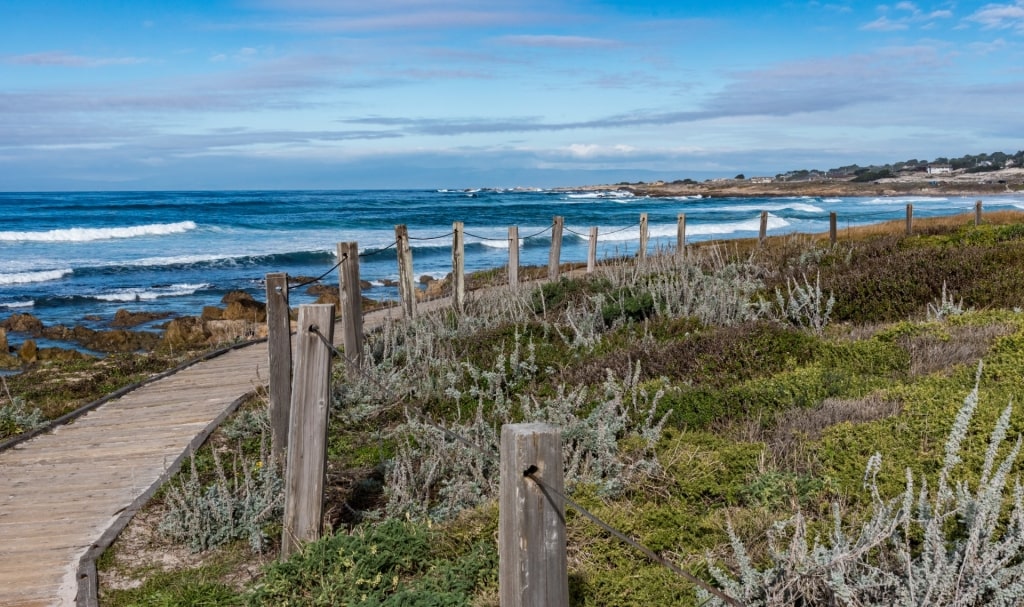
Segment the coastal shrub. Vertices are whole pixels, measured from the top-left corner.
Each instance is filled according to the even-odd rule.
[[[818,335],[822,334],[830,320],[835,301],[834,295],[830,293],[826,299],[821,288],[820,272],[813,286],[804,275],[802,284],[798,281],[787,278],[785,295],[777,287],[774,302],[763,301],[759,302],[759,309],[764,316],[786,321],[800,328],[807,329]]]
[[[42,411],[37,408],[29,408],[23,398],[10,396],[7,392],[8,402],[0,407],[0,439],[16,436],[29,431],[44,424],[45,420]]]
[[[764,606],[803,604],[910,605],[1017,605],[1024,580],[1021,556],[1024,547],[1024,490],[1018,480],[1008,492],[1010,473],[1016,463],[1021,446],[1020,436],[1009,448],[1005,445],[1013,405],[1006,407],[993,428],[976,484],[955,480],[961,461],[961,448],[977,406],[981,371],[980,364],[974,387],[961,406],[944,446],[944,457],[933,489],[925,478],[917,481],[911,469],[906,470],[904,492],[893,500],[883,498],[876,478],[883,460],[879,452],[868,459],[863,482],[871,497],[871,512],[862,523],[852,526],[843,520],[840,507],[834,503],[832,528],[824,538],[814,533],[802,512],[777,525],[769,536],[767,563],[755,566],[742,539],[728,526],[737,573],[728,572],[710,562],[710,572],[726,593],[745,604]],[[698,589],[698,599],[713,605],[725,605],[722,601]]]
[[[258,554],[268,547],[268,540],[263,527],[282,516],[284,499],[283,484],[278,468],[269,458],[265,439],[260,459],[254,461],[238,450],[232,459],[230,480],[217,449],[212,450],[216,479],[207,485],[197,470],[195,454],[190,459],[190,475],[182,477],[179,483],[170,485],[165,495],[166,510],[159,525],[160,531],[170,538],[183,543],[194,552],[204,551],[237,539],[246,539],[251,549]]]
[[[518,394],[518,403],[505,396],[488,400],[493,393],[481,392],[471,419],[451,422],[429,420],[419,413],[407,409],[405,422],[393,431],[399,449],[388,466],[385,487],[386,511],[389,516],[403,515],[443,520],[491,499],[496,493],[498,482],[498,458],[501,424],[520,422],[546,422],[561,427],[566,485],[595,484],[603,494],[614,495],[636,480],[660,471],[655,450],[668,414],[656,418],[661,391],[650,392],[640,382],[640,369],[638,365],[621,380],[609,373],[603,385],[596,387],[559,385],[552,395]],[[461,398],[463,394],[450,392],[451,398]],[[631,440],[630,449],[623,448]]]

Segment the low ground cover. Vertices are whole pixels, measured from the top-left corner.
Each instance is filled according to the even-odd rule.
[[[366,374],[350,380],[336,373],[329,447],[328,534],[285,563],[246,569],[238,555],[254,542],[197,525],[198,538],[177,540],[202,549],[197,570],[133,562],[130,549],[113,545],[101,566],[104,604],[185,604],[201,595],[206,604],[496,605],[496,464],[492,455],[502,422],[547,421],[563,426],[567,480],[573,498],[609,523],[697,575],[767,604],[773,566],[781,561],[777,522],[799,519],[807,536],[829,540],[837,510],[849,531],[874,519],[878,505],[905,493],[908,478],[987,488],[1011,447],[989,448],[989,436],[1010,400],[1020,401],[1024,370],[1024,280],[1017,279],[1024,232],[1012,225],[967,226],[965,222],[927,225],[918,236],[879,234],[830,246],[812,237],[773,238],[763,249],[744,242],[699,247],[690,254],[608,266],[592,277],[572,276],[538,289],[469,303],[466,316],[443,313],[391,325],[368,338]],[[699,604],[696,589],[570,511],[567,515],[572,603],[576,605]],[[214,492],[271,465],[261,448],[260,401],[255,401],[238,420],[223,427],[190,468],[154,500],[152,520],[177,517],[175,492]],[[281,523],[270,516],[254,521],[266,540],[252,561],[271,561]],[[1002,427],[1011,440],[1024,428],[1024,418],[1012,413]],[[956,421],[974,387],[978,395],[969,423]],[[994,535],[1007,535],[1006,516],[985,519]],[[955,427],[962,434],[951,466],[948,438]],[[864,550],[869,562],[884,563],[888,552]],[[951,516],[948,541],[959,541],[958,528]],[[152,543],[171,546],[170,538],[154,533]],[[995,498],[1008,514],[1012,495]],[[1018,469],[1012,457],[1003,480]]]

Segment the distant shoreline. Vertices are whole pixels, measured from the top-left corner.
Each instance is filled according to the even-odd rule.
[[[1024,191],[1024,169],[1015,168],[985,173],[958,173],[943,175],[922,175],[888,178],[862,183],[844,180],[784,181],[773,179],[766,182],[758,178],[713,180],[701,182],[645,182],[579,186],[572,188],[558,188],[559,191],[626,191],[638,196],[665,197],[698,196],[713,198],[791,197],[796,196],[823,197],[932,196],[974,196],[1010,194]]]

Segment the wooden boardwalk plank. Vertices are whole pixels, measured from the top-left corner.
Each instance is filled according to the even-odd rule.
[[[76,605],[78,563],[87,550],[131,511],[133,503],[159,481],[170,465],[189,449],[189,445],[243,396],[263,387],[270,374],[265,342],[241,348],[199,363],[108,402],[76,420],[0,453],[0,607],[71,606]],[[382,325],[388,317],[401,317],[400,310],[382,310],[365,315],[365,331]],[[424,304],[423,309],[445,307],[446,299]]]

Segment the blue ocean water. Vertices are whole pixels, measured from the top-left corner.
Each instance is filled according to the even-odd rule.
[[[585,261],[589,227],[599,226],[599,258],[635,253],[639,239],[639,213],[648,212],[652,247],[675,245],[677,213],[686,212],[688,241],[756,236],[761,210],[769,211],[769,234],[827,231],[829,211],[837,211],[840,228],[904,217],[906,203],[913,203],[916,216],[944,215],[969,211],[977,198],[792,198],[750,199],[634,197],[623,193],[501,190],[439,191],[284,191],[0,193],[0,319],[14,312],[31,312],[46,323],[105,327],[119,308],[197,315],[204,305],[217,305],[227,291],[242,289],[264,300],[264,275],[281,271],[293,276],[319,276],[336,264],[335,244],[342,241],[359,242],[361,276],[376,286],[365,295],[379,299],[398,296],[383,280],[398,278],[393,240],[395,224],[407,224],[413,243],[414,275],[444,276],[451,270],[450,235],[453,221],[465,222],[467,271],[504,266],[508,260],[507,226],[519,226],[522,265],[547,264],[552,216],[564,216],[566,228],[561,261]],[[1009,196],[984,196],[985,209],[1024,208],[1024,198]],[[292,295],[293,304],[309,303],[314,299],[300,291]],[[337,273],[330,273],[324,282],[337,284]]]

